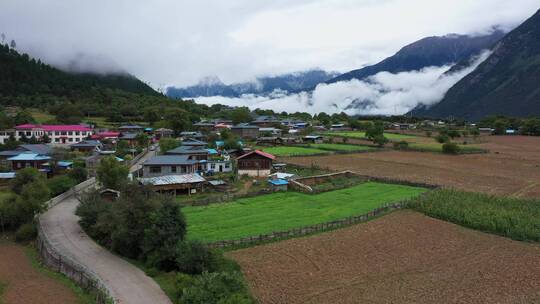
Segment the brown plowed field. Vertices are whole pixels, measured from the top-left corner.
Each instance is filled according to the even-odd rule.
[[[307,166],[316,165],[333,170],[351,170],[360,174],[436,184],[471,191],[502,195],[513,195],[523,197],[540,197],[540,137],[508,136],[491,136],[484,138],[486,142],[477,146],[491,150],[489,154],[480,154],[452,156],[434,153],[390,151],[385,152],[307,157],[285,158],[280,160],[288,163]]]
[[[29,258],[24,251],[23,247],[8,241],[0,240],[0,282],[7,285],[0,299],[0,303],[11,304],[67,304],[79,302],[76,295],[68,287],[39,271],[32,266]]]
[[[253,293],[261,303],[439,303],[540,303],[540,245],[517,242],[512,240],[471,230],[410,211],[400,211],[366,223],[323,234],[230,252],[231,256],[240,263]]]

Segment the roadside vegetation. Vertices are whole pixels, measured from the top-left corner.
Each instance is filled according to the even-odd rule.
[[[472,193],[453,190],[436,190],[411,200],[408,204],[409,207],[430,216],[482,231],[499,235],[522,241],[532,241],[536,242],[540,241],[540,202],[539,200],[492,196],[485,194]]]
[[[131,183],[127,179],[127,174],[120,165],[111,162],[98,167],[98,179],[103,186],[107,185],[121,192],[120,197],[113,201],[102,198],[98,190],[86,194],[76,212],[81,217],[80,224],[87,233],[100,244],[114,252],[135,262],[159,283],[174,303],[253,303],[239,268],[233,261],[226,259],[220,251],[208,249],[203,243],[186,238],[187,228],[185,218],[179,205],[171,196],[161,195],[146,187]]]
[[[199,207],[186,207],[182,208],[188,224],[187,239],[192,240],[198,240],[206,242],[235,239],[278,231],[286,231],[290,229],[322,223],[368,212],[385,204],[408,199],[423,193],[426,189],[406,186],[367,182],[350,188],[317,194],[308,194],[293,192],[274,193],[251,198],[247,198],[224,204],[216,204]]]

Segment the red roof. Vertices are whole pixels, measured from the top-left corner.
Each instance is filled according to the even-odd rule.
[[[254,154],[254,153],[267,158],[274,160],[275,158],[275,156],[271,154],[258,150],[254,150],[256,151],[252,151],[237,158],[238,159],[240,159],[248,156]]]
[[[22,124],[24,125],[19,125],[14,128],[17,129],[42,129],[45,131],[92,131],[92,129],[84,126],[82,125],[44,125],[26,124]]]

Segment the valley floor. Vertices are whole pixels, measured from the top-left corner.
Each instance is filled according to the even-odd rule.
[[[345,170],[351,170],[359,174],[435,184],[470,191],[501,195],[512,195],[518,197],[540,197],[540,137],[510,136],[489,136],[478,147],[488,149],[490,153],[451,156],[436,153],[418,152],[386,151],[387,152],[293,158],[282,158],[280,161],[297,165],[308,166],[314,165],[338,171]]]
[[[318,235],[229,252],[230,256],[239,262],[254,294],[261,303],[462,303],[540,303],[540,245],[520,242],[468,229],[407,210],[397,212],[369,222]]]

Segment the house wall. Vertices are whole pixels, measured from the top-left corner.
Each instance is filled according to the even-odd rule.
[[[207,164],[207,171],[209,171],[211,170],[215,172],[226,172],[224,173],[232,172],[232,166],[230,161],[209,161]],[[221,171],[220,169],[221,166]]]
[[[194,173],[198,170],[196,165],[164,165],[158,166],[146,165],[144,166],[143,167],[143,177],[155,177],[167,175],[181,174],[190,173]],[[152,172],[151,168],[155,168],[153,167],[157,167],[161,168],[161,172]],[[176,169],[176,171],[173,170]]]
[[[46,133],[51,140],[51,144],[64,144],[68,145],[80,142],[84,140],[90,135],[95,133],[92,131],[44,131],[43,129],[35,128],[37,129],[21,130],[17,130],[12,132],[4,131],[0,131],[0,143],[3,144],[8,140],[12,133],[17,141],[22,139],[23,135],[30,139],[33,136],[40,140]]]
[[[231,130],[233,134],[235,134],[242,138],[255,139],[258,137],[259,137],[259,129],[257,128],[232,128]]]
[[[247,169],[241,170],[239,168],[238,173],[240,175],[247,175],[253,177],[266,177],[270,175],[271,174],[271,170],[270,169],[252,170],[245,170]]]

